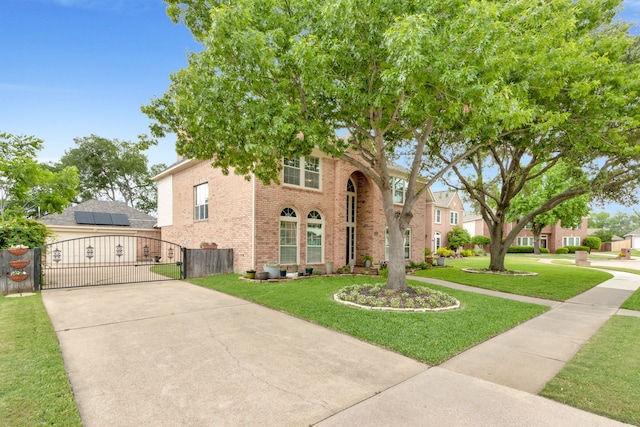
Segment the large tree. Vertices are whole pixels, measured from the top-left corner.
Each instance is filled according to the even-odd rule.
[[[93,199],[121,201],[132,207],[147,213],[155,212],[157,205],[155,184],[150,177],[167,167],[163,164],[154,165],[149,169],[147,156],[142,153],[155,143],[143,137],[138,141],[134,142],[103,138],[92,134],[90,137],[74,138],[77,147],[65,151],[59,162],[58,167],[76,166],[80,174],[80,191],[77,202],[81,202]]]
[[[11,218],[27,216],[33,218],[52,213],[61,212],[66,206],[70,205],[77,193],[78,179],[77,170],[73,167],[62,168],[58,171],[52,171],[50,167],[37,163],[36,154],[43,149],[43,141],[33,136],[15,135],[0,132],[0,218],[2,222]]]
[[[358,167],[380,190],[389,234],[389,288],[405,289],[403,237],[419,195],[459,161],[482,148],[529,128],[548,132],[567,118],[554,102],[546,106],[561,91],[592,91],[591,80],[573,89],[567,82],[572,73],[598,64],[605,56],[592,48],[592,32],[613,19],[618,0],[486,1],[440,0],[434,1],[382,0],[254,0],[238,1],[166,0],[169,16],[176,22],[183,22],[204,48],[190,56],[188,67],[172,75],[169,90],[142,110],[157,122],[151,128],[156,137],[173,131],[177,136],[177,152],[188,157],[211,160],[214,167],[244,175],[253,174],[264,182],[278,181],[282,158],[308,154],[315,146],[327,154],[338,156]],[[394,206],[388,166],[393,160],[408,166],[406,196],[403,207]],[[417,179],[442,151],[449,156],[421,180]],[[610,42],[615,49],[628,42],[622,32]],[[336,135],[346,128],[352,137],[346,142]]]
[[[540,208],[545,202],[562,193],[572,186],[581,185],[577,181],[585,179],[584,173],[577,167],[574,173],[563,163],[559,163],[543,175],[539,175],[534,179],[529,180],[523,189],[511,202],[511,207],[507,215],[507,221],[518,221],[527,214]],[[534,216],[530,219],[529,224],[534,240],[534,254],[540,254],[540,239],[542,231],[546,226],[551,226],[561,222],[562,227],[576,228],[581,225],[582,219],[589,214],[589,199],[587,193],[571,198],[559,204],[552,209]]]

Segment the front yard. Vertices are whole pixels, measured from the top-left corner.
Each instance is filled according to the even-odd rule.
[[[236,275],[224,275],[191,280],[195,284],[237,296],[351,335],[432,365],[437,364],[475,345],[546,311],[547,307],[508,300],[431,285],[429,287],[446,292],[461,301],[461,310],[436,313],[408,313],[368,311],[335,303],[332,299],[336,290],[351,284],[381,281],[382,277],[346,276],[316,277],[301,280],[277,282],[253,282],[242,280]],[[50,425],[67,426],[82,425],[64,367],[56,337],[39,295],[21,298],[0,298],[0,426]],[[543,391],[543,395],[580,408],[640,426],[640,385],[637,336],[640,332],[640,319],[614,316]],[[472,274],[461,272],[460,267],[482,268],[488,266],[488,258],[482,257],[459,260],[447,260],[448,268],[425,270],[421,275],[484,288],[556,300],[564,300],[587,290],[610,277],[607,273],[588,268],[540,263],[529,256],[509,256],[506,268],[538,272],[537,277],[519,277]],[[625,303],[627,309],[640,310],[640,290]],[[610,397],[615,395],[615,405]]]

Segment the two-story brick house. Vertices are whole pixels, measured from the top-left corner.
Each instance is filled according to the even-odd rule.
[[[588,236],[588,217],[583,217],[580,225],[576,228],[568,227],[563,227],[560,221],[552,226],[547,226],[542,229],[540,237],[540,247],[548,249],[552,253],[564,246],[578,246],[582,245],[584,238]],[[489,231],[486,224],[480,215],[472,215],[464,218],[464,226],[469,232],[471,236],[480,235],[489,236]],[[517,246],[534,246],[534,237],[531,229],[525,226],[518,234],[512,245]],[[507,223],[505,226],[504,235],[506,235],[512,230],[516,223]]]
[[[361,264],[363,255],[371,255],[375,263],[388,258],[385,218],[383,214],[381,196],[375,185],[361,172],[345,161],[326,156],[315,150],[310,156],[284,160],[279,184],[264,185],[252,175],[249,179],[232,174],[226,175],[210,166],[210,162],[184,159],[171,166],[154,178],[158,185],[158,225],[162,231],[162,238],[195,249],[203,242],[216,242],[219,248],[234,248],[234,271],[241,272],[251,267],[261,271],[264,264],[275,263],[323,268],[329,260],[337,268],[349,264]],[[405,238],[405,256],[406,260],[423,261],[425,247],[435,248],[446,244],[446,233],[451,227],[452,209],[456,210],[455,221],[462,221],[462,205],[456,195],[448,198],[447,206],[429,190],[424,192],[413,210],[413,218]],[[406,186],[401,168],[396,168],[397,176],[393,178],[394,200],[400,206],[404,201]]]

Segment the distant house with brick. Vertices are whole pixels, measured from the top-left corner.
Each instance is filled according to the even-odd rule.
[[[552,254],[557,249],[564,246],[578,246],[582,245],[584,238],[588,236],[588,217],[584,217],[581,224],[577,228],[565,227],[559,222],[552,226],[543,227],[540,237],[540,247],[548,249]],[[469,232],[471,236],[480,235],[489,236],[489,230],[481,215],[471,215],[464,218],[464,228]],[[529,227],[525,226],[518,234],[512,245],[517,246],[534,246],[534,237]],[[506,236],[517,223],[513,222],[505,225],[504,235]]]
[[[388,248],[381,196],[375,184],[355,167],[345,161],[327,156],[316,150],[309,156],[283,160],[280,184],[264,185],[253,176],[248,179],[212,168],[209,161],[185,159],[179,161],[154,177],[158,188],[158,225],[162,231],[162,238],[195,249],[203,242],[216,242],[219,248],[234,248],[234,270],[238,273],[250,268],[262,270],[264,264],[271,263],[314,267],[324,269],[327,262],[331,262],[337,268],[350,264],[360,265],[364,255],[371,255],[375,263],[388,259]],[[413,209],[413,218],[405,238],[405,259],[423,262],[425,246],[434,249],[446,244],[446,234],[454,222],[461,222],[463,214],[462,205],[457,195],[442,196],[427,189]],[[404,203],[406,187],[406,170],[392,168],[393,178],[394,200],[399,207]]]

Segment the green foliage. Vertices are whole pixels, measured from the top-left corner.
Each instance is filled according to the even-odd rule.
[[[480,248],[474,248],[472,250],[475,256],[482,256],[486,255],[486,253],[484,249]]]
[[[573,254],[577,251],[585,251],[590,252],[590,248],[587,246],[565,246],[565,248],[567,248],[569,254]]]
[[[601,246],[602,242],[600,238],[593,236],[589,236],[583,239],[583,245],[589,247],[589,252],[591,252],[591,250],[598,250]]]
[[[558,254],[567,254],[569,253],[569,249],[565,247],[561,248],[557,248],[555,253]]]
[[[454,251],[463,246],[471,242],[471,238],[469,232],[465,229],[459,226],[455,226],[447,233],[448,247]]]
[[[51,235],[50,230],[43,224],[37,221],[21,217],[17,217],[0,224],[0,248],[4,249],[21,245],[33,248],[42,246],[46,243],[47,237]]]
[[[77,170],[73,167],[62,168],[56,172],[48,166],[39,164],[36,160],[37,152],[43,149],[43,141],[33,136],[17,136],[0,132],[0,221],[21,216],[37,217],[51,213],[58,213],[71,203],[77,192],[78,179]]]
[[[430,248],[426,247],[425,246],[424,252],[425,258],[432,255],[432,252]]]
[[[510,246],[507,251],[509,253],[534,253],[534,247],[532,246]]]
[[[599,229],[601,230],[597,230],[591,234],[592,237],[596,237],[600,239],[602,243],[603,242],[611,242],[612,240],[613,234],[610,230],[606,229]]]
[[[444,247],[442,247],[435,251],[438,256],[445,257],[449,257],[455,255],[455,251],[449,249]]]
[[[470,243],[475,245],[482,246],[490,244],[491,240],[488,236],[481,235],[477,235],[472,237],[471,238]]]
[[[475,256],[475,254],[473,250],[463,250],[459,253],[464,257],[468,257]]]
[[[78,147],[66,150],[56,167],[60,168],[72,166],[77,168],[81,177],[80,186],[81,186],[78,203],[93,199],[123,201],[128,205],[147,213],[155,212],[156,208],[156,184],[150,178],[167,167],[163,164],[154,165],[149,169],[147,156],[142,153],[155,143],[143,137],[136,143],[115,139],[111,140],[94,135],[87,137],[73,139]]]

